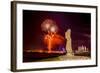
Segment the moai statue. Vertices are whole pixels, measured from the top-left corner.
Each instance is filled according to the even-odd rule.
[[[67,56],[74,56],[73,49],[72,51],[72,47],[71,34],[71,29],[68,29],[65,33],[65,38],[67,39],[66,48],[67,52]]]

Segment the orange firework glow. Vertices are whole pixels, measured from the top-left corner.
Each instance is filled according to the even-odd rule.
[[[47,32],[47,33],[44,37],[44,42],[47,46],[48,50],[48,53],[51,53],[52,52],[52,48],[54,48],[58,45],[60,45],[64,43],[64,38],[61,36],[57,34],[58,30],[58,27],[54,21],[50,19],[46,19],[41,25],[42,30],[45,32]]]
[[[57,34],[47,34],[47,36],[46,34],[44,38],[44,42],[47,46],[49,54],[52,50],[52,48],[54,48],[58,45],[60,45],[64,43],[64,38],[61,36]]]

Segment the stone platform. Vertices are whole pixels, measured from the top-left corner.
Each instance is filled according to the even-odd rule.
[[[85,56],[70,56],[64,55],[62,56],[52,58],[42,59],[43,60],[38,60],[39,62],[48,61],[59,61],[72,60],[87,60],[92,58]]]

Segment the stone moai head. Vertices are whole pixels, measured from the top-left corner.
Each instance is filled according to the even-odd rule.
[[[68,29],[65,33],[65,37],[67,40],[71,38],[71,29]]]

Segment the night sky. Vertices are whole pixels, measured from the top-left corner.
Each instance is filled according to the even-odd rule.
[[[59,29],[58,34],[62,35],[64,38],[65,30],[66,32],[68,28],[70,28],[72,33],[71,38],[72,36],[72,44],[73,50],[78,49],[76,48],[80,45],[86,45],[90,50],[90,46],[91,32],[91,14],[89,13],[79,13],[63,12],[59,12],[43,11],[35,11],[27,10],[23,10],[23,49],[39,48],[43,47],[44,46],[40,43],[43,43],[42,40],[44,34],[41,28],[41,24],[47,19],[51,19],[56,22],[57,25]]]

